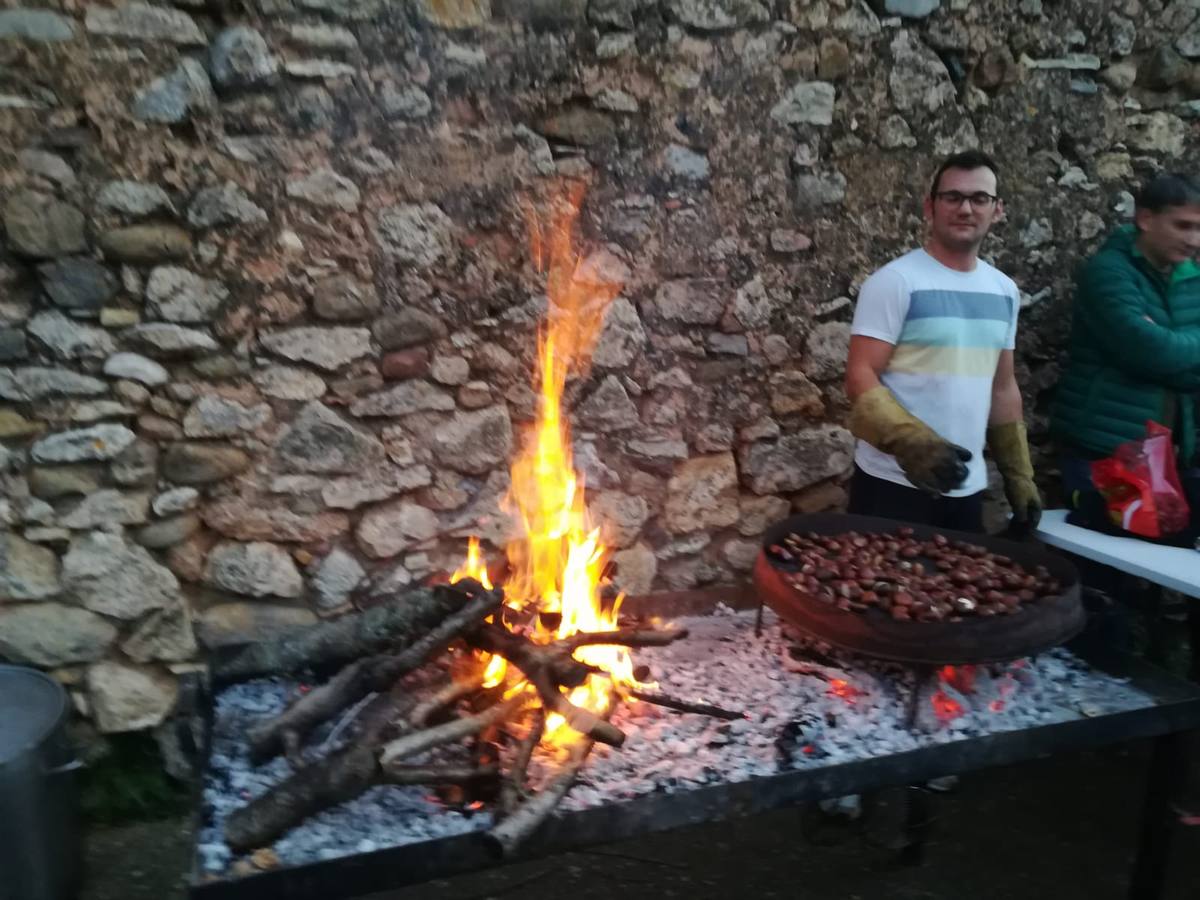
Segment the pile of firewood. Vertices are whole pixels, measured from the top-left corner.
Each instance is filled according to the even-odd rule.
[[[295,675],[302,672],[332,673],[328,680],[300,695],[285,711],[248,731],[251,754],[257,763],[283,753],[293,765],[292,775],[227,818],[224,837],[234,851],[247,852],[267,845],[314,813],[351,799],[378,784],[427,784],[489,800],[497,822],[487,836],[498,853],[508,855],[546,819],[574,782],[595,741],[619,747],[626,736],[607,720],[619,698],[615,685],[608,710],[597,713],[573,705],[565,693],[599,671],[573,657],[585,645],[662,646],[687,635],[683,629],[628,629],[599,633],[582,633],[546,644],[530,639],[528,626],[512,623],[501,590],[487,590],[470,579],[453,584],[418,588],[381,605],[307,628],[284,640],[250,645],[213,662],[213,682],[223,685],[267,675]],[[577,734],[555,776],[534,794],[527,783],[527,768],[549,714],[558,713]],[[323,757],[304,753],[305,744],[323,723],[349,717],[350,725],[337,727],[344,740]],[[479,652],[502,655],[517,673],[500,686],[484,687]],[[468,764],[429,762],[430,752],[458,744]],[[712,715],[727,713],[634,691],[639,699]],[[507,742],[507,768],[497,749]]]

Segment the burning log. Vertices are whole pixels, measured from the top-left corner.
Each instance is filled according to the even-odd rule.
[[[502,599],[502,592],[481,590],[460,610],[447,617],[429,632],[400,653],[377,655],[360,660],[341,670],[333,679],[304,695],[277,717],[250,730],[249,737],[252,757],[257,761],[265,760],[291,745],[296,745],[314,728],[373,691],[381,691],[421,665],[451,642],[498,610]]]
[[[572,656],[581,647],[596,645],[660,646],[687,636],[683,629],[625,629],[577,635],[545,645],[482,620],[497,611],[501,592],[481,590],[417,639],[411,631],[403,633],[409,647],[395,655],[378,654],[353,663],[250,735],[255,752],[266,756],[283,746],[297,760],[300,738],[318,724],[379,686],[384,678],[409,673],[459,635],[477,650],[500,655],[523,674],[534,691],[524,690],[475,714],[423,729],[423,725],[439,712],[481,688],[478,680],[453,681],[418,704],[399,679],[364,709],[355,743],[297,771],[291,777],[228,818],[225,837],[233,849],[249,849],[269,842],[311,814],[354,797],[374,784],[421,777],[434,783],[459,783],[486,778],[489,767],[408,766],[402,760],[479,734],[540,699],[535,735],[518,754],[518,764],[510,776],[509,805],[522,793],[525,770],[541,732],[546,712],[556,712],[587,740],[620,746],[626,736],[604,717],[571,703],[562,690],[579,686],[598,670]],[[331,646],[344,646],[324,640],[325,626],[318,626],[292,639],[292,648],[273,659],[311,658]],[[445,603],[447,594],[463,595],[458,587],[440,587],[438,602]],[[362,616],[358,622],[334,634],[363,634]],[[536,805],[523,815],[522,822],[540,808]],[[526,830],[504,841],[520,840]],[[557,788],[564,795],[570,783]],[[538,819],[524,828],[535,829]]]
[[[571,747],[567,760],[549,784],[533,797],[525,801],[500,823],[488,832],[486,836],[494,851],[501,857],[512,856],[520,845],[542,825],[570,790],[583,767],[596,742],[593,738],[583,736]],[[613,706],[611,701],[602,715],[605,722],[612,712]]]
[[[543,646],[494,624],[479,624],[498,601],[491,591],[478,595],[456,614],[397,656],[375,657],[352,664],[318,691],[317,701],[301,701],[257,731],[254,738],[257,747],[298,746],[297,733],[330,714],[383,674],[415,668],[434,648],[444,646],[455,629],[476,649],[500,654],[524,675],[533,690],[523,690],[477,713],[428,728],[421,727],[435,714],[480,689],[479,681],[453,681],[419,704],[399,681],[364,708],[360,732],[353,744],[295,772],[289,778],[232,815],[226,823],[226,840],[234,850],[252,849],[273,840],[303,819],[329,806],[349,800],[376,784],[387,782],[457,784],[489,778],[490,767],[410,766],[402,761],[435,748],[476,736],[540,699],[536,722],[506,782],[515,823],[496,838],[506,854],[540,824],[570,787],[584,757],[569,765],[549,789],[518,806],[515,799],[523,793],[524,772],[544,725],[545,712],[559,713],[570,727],[584,735],[576,748],[599,741],[619,747],[625,736],[607,718],[570,703],[562,689],[581,685],[596,669],[572,657],[578,647],[603,644],[663,645],[686,636],[686,630],[624,630],[578,635]]]
[[[481,689],[483,684],[477,680],[455,680],[450,682],[431,696],[417,705],[409,715],[409,721],[413,727],[423,727],[436,715]]]
[[[544,710],[539,708],[534,710],[528,732],[519,744],[513,764],[501,787],[499,802],[501,816],[510,815],[516,807],[519,801],[527,796],[525,783],[528,766],[534,751],[544,733],[546,717]]]
[[[501,655],[524,674],[537,691],[546,709],[562,716],[571,728],[600,742],[619,747],[625,741],[624,733],[604,719],[571,703],[559,688],[579,686],[594,669],[575,659],[572,654],[578,647],[593,645],[633,645],[626,642],[640,642],[640,646],[665,645],[686,636],[684,629],[620,631],[580,634],[546,645],[539,645],[501,628],[493,626],[481,628],[470,637],[471,643],[479,649]]]
[[[397,761],[476,734],[493,724],[503,720],[529,702],[523,691],[508,699],[472,716],[455,719],[443,724],[405,735],[385,745],[378,761],[385,772],[389,771]]]
[[[541,826],[571,789],[595,743],[593,739],[584,737],[573,747],[568,761],[549,785],[536,795],[523,803],[502,822],[487,833],[487,837],[493,848],[501,857],[511,856],[529,836]]]
[[[306,668],[326,668],[344,664],[388,650],[396,651],[415,644],[439,624],[463,609],[470,595],[458,586],[439,585],[431,588],[418,588],[388,602],[359,613],[353,613],[309,627],[283,640],[256,643],[241,648],[228,658],[215,661],[212,669],[214,681],[220,685],[271,674],[290,674]]]

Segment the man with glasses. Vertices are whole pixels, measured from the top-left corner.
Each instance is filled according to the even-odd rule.
[[[856,305],[846,373],[846,391],[853,404],[849,428],[858,439],[849,502],[849,511],[974,532],[982,531],[982,492],[988,483],[983,454],[985,441],[1004,479],[1005,492],[1013,512],[1012,529],[1019,534],[1036,527],[1042,506],[1029,456],[1020,392],[1014,375],[1014,348],[1020,294],[1013,281],[977,256],[989,228],[1003,217],[1004,207],[997,194],[997,166],[985,153],[970,151],[951,156],[938,168],[923,207],[929,230],[926,245],[888,263],[863,283]]]
[[[947,158],[938,168],[923,207],[929,230],[925,246],[907,253],[876,271],[860,288],[853,321],[845,384],[852,407],[849,426],[858,440],[849,495],[849,512],[972,532],[982,532],[982,492],[988,483],[983,453],[985,439],[1004,478],[1015,533],[1030,532],[1040,518],[1041,500],[1034,482],[1024,426],[1022,402],[1014,371],[1014,348],[1020,293],[1012,280],[977,256],[989,228],[1003,217],[1004,207],[997,194],[997,166],[986,154],[970,150]],[[931,790],[950,790],[958,779],[949,775],[926,783]],[[911,836],[888,835],[889,843],[900,848]]]

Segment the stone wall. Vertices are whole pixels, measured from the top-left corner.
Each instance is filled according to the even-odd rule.
[[[590,375],[568,386],[578,453],[595,511],[609,526],[623,585],[632,592],[696,587],[743,577],[763,526],[789,511],[837,507],[851,451],[840,379],[854,291],[871,270],[921,239],[920,197],[937,156],[978,144],[998,157],[1009,215],[986,249],[1027,294],[1017,358],[1033,429],[1040,436],[1064,335],[1071,269],[1130,208],[1133,179],[1164,165],[1194,165],[1193,117],[1200,109],[1200,6],[1187,0],[804,0],[179,0],[176,6],[53,1],[54,9],[0,9],[0,203],[0,657],[56,670],[102,733],[154,726],[171,710],[177,676],[210,646],[277,633],[382,595],[458,561],[469,533],[502,542],[507,462],[535,408],[530,381],[543,288],[530,258],[523,209],[548,203],[571,178],[590,183],[580,226],[595,277],[625,284],[608,317]]]

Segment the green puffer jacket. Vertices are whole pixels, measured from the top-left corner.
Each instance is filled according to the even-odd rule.
[[[1146,420],[1153,420],[1172,428],[1181,450],[1180,465],[1190,462],[1195,446],[1194,392],[1200,389],[1200,269],[1191,261],[1178,265],[1169,277],[1155,270],[1135,246],[1136,229],[1127,225],[1112,234],[1098,253],[1085,263],[1078,276],[1068,363],[1059,385],[1052,414],[1051,431],[1067,451],[1099,457],[1110,455],[1119,443],[1144,437]]]

